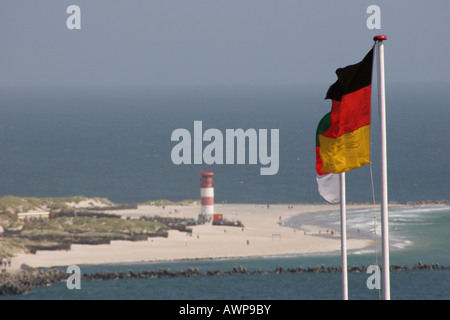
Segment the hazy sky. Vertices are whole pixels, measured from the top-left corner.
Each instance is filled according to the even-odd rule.
[[[336,78],[334,71],[338,67],[359,62],[370,49],[374,34],[386,34],[385,53],[387,82],[450,82],[450,64],[449,23],[450,0],[415,1],[411,0],[382,1],[348,0],[146,0],[111,1],[101,0],[42,0],[36,1],[0,0],[0,85],[78,86],[115,85],[121,86],[146,85],[273,85],[316,83],[332,84]],[[366,27],[367,7],[373,4],[381,6],[381,30],[370,30]],[[70,30],[66,27],[67,7],[74,4],[81,8],[81,30]]]

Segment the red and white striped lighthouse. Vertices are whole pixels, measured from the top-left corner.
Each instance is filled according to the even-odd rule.
[[[214,215],[214,196],[213,175],[214,173],[212,169],[210,170],[201,170],[201,177],[202,175],[201,182],[201,214],[207,214]]]

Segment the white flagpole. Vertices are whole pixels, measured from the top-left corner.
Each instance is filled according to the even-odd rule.
[[[374,36],[374,40],[378,43],[378,98],[379,104],[380,126],[381,148],[381,202],[382,224],[382,257],[383,265],[382,269],[383,299],[386,300],[390,300],[390,274],[389,251],[388,211],[387,175],[387,158],[386,135],[386,120],[385,97],[385,86],[384,63],[384,55],[383,40],[387,40],[387,37],[383,35]]]
[[[346,203],[345,182],[345,172],[340,173],[340,200],[341,236],[341,248],[342,270],[342,300],[348,300],[348,294],[347,259],[347,253],[346,236],[347,238],[346,231]]]

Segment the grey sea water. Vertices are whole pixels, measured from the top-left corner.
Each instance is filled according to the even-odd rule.
[[[138,203],[156,199],[199,199],[199,170],[210,167],[215,170],[215,201],[233,203],[298,203],[325,202],[318,193],[315,178],[315,132],[318,121],[330,110],[331,104],[323,99],[328,85],[301,87],[274,87],[131,88],[0,88],[0,95],[0,195],[47,197],[82,195],[93,197],[106,197],[117,203]],[[397,201],[449,200],[450,188],[449,93],[445,85],[391,85],[387,91],[389,200]],[[81,291],[68,290],[63,282],[48,288],[35,288],[27,295],[8,298],[29,299],[340,299],[340,274],[280,274],[271,275],[133,280],[118,280],[83,282]],[[185,128],[192,132],[194,120],[202,120],[204,129],[280,129],[280,170],[275,176],[260,176],[259,165],[174,165],[169,157],[174,144],[169,137],[176,128]],[[390,211],[391,249],[391,264],[412,265],[420,261],[450,265],[449,235],[450,221],[450,207],[445,205],[414,205],[403,207],[392,207]],[[197,267],[204,271],[214,269],[229,270],[234,266],[274,270],[277,266],[288,267],[315,265],[338,266],[340,262],[339,254],[211,261],[191,261],[153,264],[82,266],[82,271],[90,273],[100,270],[141,270],[167,268],[173,270]],[[392,299],[450,299],[450,271],[404,271],[391,273]],[[369,166],[347,173],[347,201],[352,202],[373,201]],[[349,236],[372,236],[374,209],[348,212]],[[300,230],[302,224],[318,224],[325,228],[338,229],[338,212],[322,212],[291,219],[286,223]],[[366,289],[367,274],[349,274],[349,297],[356,299],[378,299],[380,293]],[[375,200],[379,201],[378,114],[373,109],[373,163]],[[371,250],[350,253],[349,265],[369,265],[381,260],[380,249],[376,247]]]
[[[42,197],[80,195],[106,197],[117,203],[136,203],[156,199],[199,199],[199,169],[209,167],[215,170],[215,202],[258,203],[299,203],[324,201],[318,193],[315,178],[315,133],[318,122],[331,108],[331,102],[323,99],[328,85],[305,87],[256,87],[130,88],[0,88],[1,113],[0,120],[0,181],[0,195],[8,195]],[[395,201],[448,200],[450,171],[448,161],[450,157],[448,120],[450,113],[448,108],[449,94],[445,85],[411,86],[393,85],[387,87],[387,112],[389,199]],[[173,165],[170,152],[177,142],[171,142],[171,133],[178,128],[184,128],[193,133],[194,120],[202,120],[204,130],[215,127],[224,133],[226,129],[280,129],[279,149],[280,167],[278,173],[272,176],[260,176],[259,171],[261,165]],[[347,198],[349,202],[372,201],[370,170],[367,166],[347,174]],[[373,102],[372,157],[376,198],[379,193],[379,135],[377,106],[375,97]]]

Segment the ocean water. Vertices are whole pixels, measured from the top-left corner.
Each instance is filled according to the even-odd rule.
[[[323,99],[329,85],[311,86],[300,87],[262,87],[110,88],[0,88],[0,95],[0,182],[0,195],[47,197],[82,195],[93,197],[106,197],[117,203],[139,203],[156,199],[182,200],[200,198],[200,169],[211,168],[215,170],[215,201],[233,203],[296,203],[325,202],[318,193],[315,178],[315,132],[318,121],[330,110],[331,103]],[[389,201],[449,200],[450,188],[449,93],[445,85],[387,85],[387,98]],[[35,288],[28,294],[11,299],[340,299],[340,274],[292,274],[132,280],[84,281],[81,290],[68,290],[63,282],[48,288]],[[194,120],[203,120],[203,129],[216,128],[224,133],[226,129],[280,129],[279,172],[272,176],[260,176],[260,165],[173,165],[170,155],[175,143],[169,139],[174,129],[185,128],[192,133]],[[390,208],[391,264],[413,265],[418,262],[450,265],[449,235],[450,225],[450,207],[446,205],[411,205]],[[216,269],[230,270],[235,266],[273,270],[278,266],[285,268],[312,265],[340,266],[340,254],[318,255],[309,256],[265,257],[254,259],[194,261],[121,265],[82,266],[82,272],[143,270],[165,268],[174,270],[198,267],[204,271]],[[393,299],[450,299],[450,271],[414,271],[391,272],[391,295]],[[376,237],[370,229],[376,229],[379,238],[380,216],[376,209],[348,211],[348,237]],[[373,201],[369,166],[367,166],[347,173],[347,201],[352,202]],[[301,224],[316,224],[332,229],[339,229],[339,212],[325,211],[292,219],[286,224],[301,229]],[[349,274],[349,299],[379,299],[379,291],[366,289],[367,274]],[[373,109],[372,155],[375,199],[379,202],[378,113]],[[348,265],[382,264],[379,245],[370,250],[350,252]],[[379,220],[375,228],[374,217]]]
[[[199,199],[200,168],[211,168],[215,170],[215,202],[256,203],[291,203],[324,202],[317,191],[315,176],[315,133],[318,122],[331,108],[331,102],[323,99],[328,85],[295,87],[163,88],[8,88],[0,89],[1,114],[0,119],[0,182],[0,195],[44,197],[82,195],[104,197],[119,203],[137,203],[155,199]],[[387,112],[389,201],[449,200],[450,157],[449,93],[445,85],[411,86],[387,86]],[[171,150],[177,143],[170,140],[174,129],[184,128],[193,133],[194,120],[202,120],[203,129],[216,128],[224,134],[226,129],[279,129],[279,172],[274,176],[260,176],[260,165],[174,165],[171,159]],[[347,173],[347,198],[348,202],[373,201],[369,165]],[[379,142],[378,111],[373,107],[372,154],[375,196],[379,201]]]

